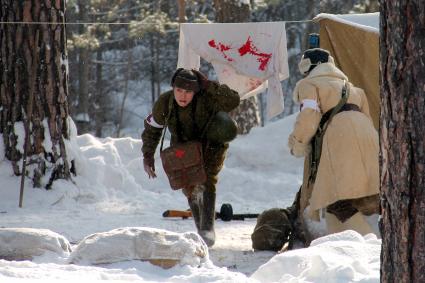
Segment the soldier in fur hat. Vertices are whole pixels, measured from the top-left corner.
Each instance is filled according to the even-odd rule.
[[[337,232],[348,229],[355,230],[362,234],[376,232],[372,226],[366,220],[365,216],[379,213],[379,199],[378,134],[371,120],[367,98],[363,90],[352,85],[345,74],[335,66],[333,57],[325,49],[316,48],[305,51],[299,64],[300,72],[306,76],[298,82],[293,93],[293,99],[301,105],[293,130],[289,137],[288,146],[293,155],[299,157],[306,157],[309,173],[304,175],[304,182],[301,193],[301,218],[308,205],[310,217],[317,220],[320,214],[324,215],[329,233]],[[341,97],[345,86],[345,91],[346,100]]]

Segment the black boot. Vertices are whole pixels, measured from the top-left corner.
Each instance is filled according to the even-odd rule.
[[[209,247],[213,246],[215,242],[215,233],[214,228],[215,216],[215,203],[216,195],[215,191],[204,190],[203,194],[200,204],[200,228],[198,232],[203,239],[207,245]]]
[[[190,207],[192,214],[192,215],[199,235],[200,225],[200,209],[202,196],[204,189],[205,191],[204,186],[200,185],[201,186],[197,186],[189,193],[191,194],[187,195],[189,207]]]

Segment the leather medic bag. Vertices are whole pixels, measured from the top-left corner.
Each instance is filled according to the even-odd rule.
[[[164,170],[168,178],[171,188],[175,190],[187,188],[205,183],[207,179],[207,175],[204,167],[204,163],[202,143],[198,141],[190,141],[173,145],[163,150],[163,143],[166,130],[172,110],[174,97],[171,95],[169,102],[169,113],[164,127],[160,149],[160,156]],[[205,128],[208,128],[211,118],[210,119]],[[206,133],[204,129],[202,136]]]
[[[206,182],[207,176],[205,171],[202,148],[202,143],[195,141],[190,141],[188,142],[174,145],[160,151],[160,155],[162,162],[163,168],[167,175],[171,188],[175,190],[185,188],[202,184]]]

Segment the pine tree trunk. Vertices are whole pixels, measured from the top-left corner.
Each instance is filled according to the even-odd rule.
[[[129,92],[129,80],[131,79],[131,75],[133,64],[133,46],[130,41],[129,39],[127,42],[127,65],[124,77],[124,87],[123,91],[124,93],[123,97],[121,101],[121,105],[119,109],[118,121],[117,126],[116,137],[120,139],[121,133],[121,131],[123,127],[123,122],[125,109],[125,105]]]
[[[425,141],[425,125],[424,121],[425,113],[425,68],[423,64],[425,51],[425,8],[423,0],[404,1],[392,0],[381,0],[380,4],[381,34],[380,32],[381,93],[380,139],[381,161],[381,194],[382,216],[381,226],[382,240],[381,265],[381,282],[425,282]]]
[[[365,13],[369,13],[378,12],[379,10],[379,1],[377,0],[371,0],[367,2],[365,6]]]
[[[186,22],[186,18],[185,5],[185,0],[180,0],[176,1],[178,2],[178,11],[179,19],[179,23],[183,23]]]
[[[97,107],[95,109],[95,133],[97,137],[102,137],[103,131],[103,126],[106,121],[106,116],[107,110],[106,112],[107,105],[106,101],[107,99],[103,89],[103,66],[101,62],[103,56],[103,52],[100,47],[96,52],[96,59],[98,62],[96,65],[96,99],[95,99]]]
[[[20,175],[22,170],[20,162],[23,154],[25,135],[23,123],[28,120],[30,143],[27,148],[28,164],[26,174],[33,179],[34,186],[50,188],[53,181],[59,178],[70,178],[70,168],[65,149],[65,139],[69,138],[68,134],[67,69],[65,25],[48,25],[0,24],[0,132],[5,150],[5,156],[11,163],[15,175]],[[0,21],[35,22],[64,22],[65,0],[52,1],[48,0],[27,1],[1,0]]]
[[[155,55],[154,36],[152,33],[150,36],[150,65],[151,93],[151,104],[153,108],[153,106],[156,100],[157,95],[155,94],[156,90],[155,86],[156,72],[156,67],[154,61]]]
[[[154,59],[155,71],[155,85],[157,96],[158,98],[161,93],[161,85],[160,62],[159,55],[161,51],[160,49],[161,47],[160,43],[160,39],[158,35],[155,35],[154,38],[154,44],[155,54],[155,58],[152,58],[153,61]]]
[[[247,134],[254,127],[261,125],[260,114],[258,104],[258,100],[256,96],[241,101],[240,106],[231,113],[231,115],[238,125],[238,134]],[[250,5],[242,3],[238,0],[214,0],[214,5],[216,13],[216,22],[227,23],[246,22],[250,21]]]
[[[89,107],[89,84],[90,52],[88,47],[80,47],[78,53],[78,100],[76,122],[79,134],[83,134],[89,132],[90,128]],[[85,0],[78,0],[79,13],[79,17],[81,22],[88,22],[88,14],[87,5]],[[83,34],[87,32],[87,27],[84,25],[79,25],[79,33]]]

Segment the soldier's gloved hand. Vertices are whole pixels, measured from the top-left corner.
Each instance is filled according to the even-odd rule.
[[[143,160],[144,169],[147,174],[148,174],[149,178],[155,178],[157,177],[155,171],[155,164],[154,157],[152,156],[145,156]]]
[[[311,148],[310,144],[305,144],[297,140],[293,134],[291,134],[288,139],[288,148],[290,149],[290,153],[296,157],[301,157],[306,156],[310,153],[311,149]]]
[[[200,88],[203,90],[207,89],[209,85],[210,81],[208,79],[204,74],[197,70],[193,69],[191,70],[194,72],[198,79],[199,85],[200,83]]]

